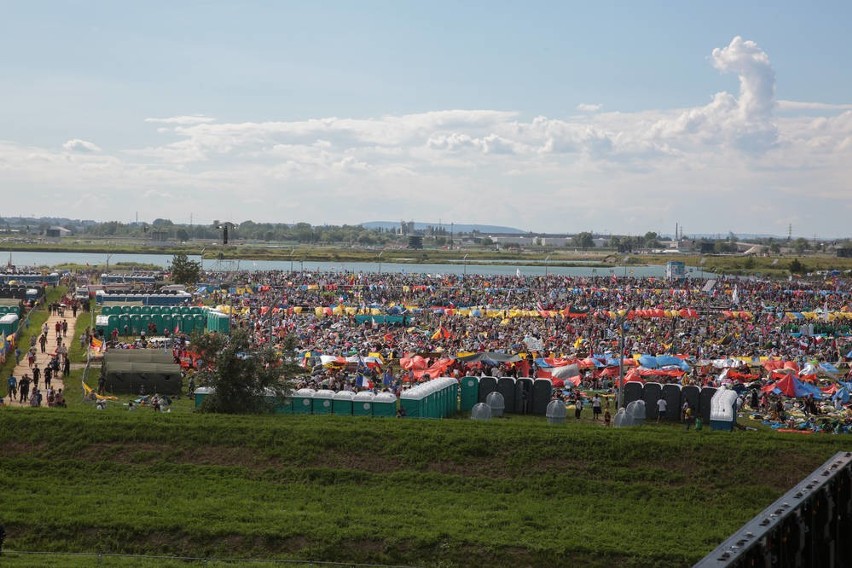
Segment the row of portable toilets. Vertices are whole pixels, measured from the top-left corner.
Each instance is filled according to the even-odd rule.
[[[115,329],[119,335],[139,335],[143,330],[147,332],[149,323],[153,323],[156,327],[159,334],[175,331],[188,334],[195,332],[201,333],[206,332],[230,333],[230,318],[225,314],[211,310],[192,312],[173,313],[169,312],[153,311],[154,307],[147,307],[133,306],[137,308],[146,308],[139,312],[102,314],[96,317],[96,328],[102,331],[106,336],[110,336]]]
[[[139,314],[201,314],[205,311],[203,307],[199,306],[170,306],[148,305],[130,305],[125,304],[121,305],[106,305],[101,308],[101,315]]]
[[[566,410],[565,404],[552,398],[553,388],[550,379],[540,379],[484,376],[480,377],[464,377],[459,381],[453,378],[437,378],[403,391],[398,401],[394,393],[381,393],[302,389],[295,391],[277,411],[281,413],[306,414],[327,414],[392,417],[396,415],[398,403],[407,417],[442,418],[453,416],[460,410],[474,418],[488,418],[508,413],[530,414],[544,416],[554,423],[564,421]],[[728,428],[734,424],[736,409],[736,394],[732,391],[720,391],[713,387],[684,386],[671,384],[627,382],[624,388],[625,417],[616,416],[616,425],[631,425],[658,418],[658,399],[665,398],[667,404],[666,421],[680,421],[682,404],[687,401],[693,410],[693,416],[699,417],[710,426]],[[209,389],[196,389],[195,398],[196,406],[200,406]]]

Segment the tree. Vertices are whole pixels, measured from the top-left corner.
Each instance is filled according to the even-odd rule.
[[[572,237],[572,241],[575,246],[584,250],[595,246],[593,236],[590,232],[582,232]]]
[[[205,400],[200,409],[203,412],[234,414],[262,413],[274,411],[275,407],[283,403],[290,390],[290,378],[305,371],[288,360],[283,362],[273,348],[268,347],[251,349],[250,338],[246,331],[239,329],[233,331],[230,337],[219,334],[207,334],[194,336],[191,343],[202,360],[202,368],[198,374],[199,383],[212,387],[214,391]]]
[[[175,254],[170,267],[171,277],[174,282],[178,284],[195,284],[199,280],[201,272],[201,266],[200,262],[189,260],[186,254]]]

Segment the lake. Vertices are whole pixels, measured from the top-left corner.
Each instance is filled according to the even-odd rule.
[[[597,267],[527,265],[506,263],[483,265],[467,264],[460,262],[445,264],[418,264],[375,262],[322,262],[291,260],[222,260],[202,259],[198,256],[189,255],[190,260],[201,261],[204,270],[221,271],[245,270],[252,271],[271,271],[350,272],[363,272],[499,275],[511,275],[519,273],[523,275],[606,276],[665,277],[665,265]],[[10,260],[21,271],[26,271],[29,266],[35,271],[38,267],[72,263],[82,265],[106,265],[113,266],[117,263],[138,263],[155,265],[165,269],[171,263],[173,256],[164,254],[124,254],[49,252],[0,252],[0,260]],[[712,275],[696,269],[687,276],[694,278],[708,277]]]

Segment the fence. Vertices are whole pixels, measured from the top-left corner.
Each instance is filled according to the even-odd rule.
[[[784,495],[747,523],[697,564],[694,568],[740,568],[762,566],[777,568],[800,567],[840,568],[852,565],[852,452],[839,452]]]

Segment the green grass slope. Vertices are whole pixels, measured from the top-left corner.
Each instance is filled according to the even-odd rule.
[[[0,519],[8,529],[7,547],[16,550],[160,554],[221,558],[281,558],[435,566],[543,566],[580,562],[586,566],[688,566],[715,547],[719,542],[836,452],[852,446],[844,437],[780,435],[772,432],[687,432],[676,426],[649,425],[634,429],[609,429],[585,422],[550,427],[543,419],[511,418],[483,423],[464,420],[429,421],[321,416],[228,417],[176,412],[160,415],[149,410],[99,412],[85,406],[66,409],[0,409],[0,476],[4,481]],[[8,565],[26,565],[27,558],[7,557]]]

